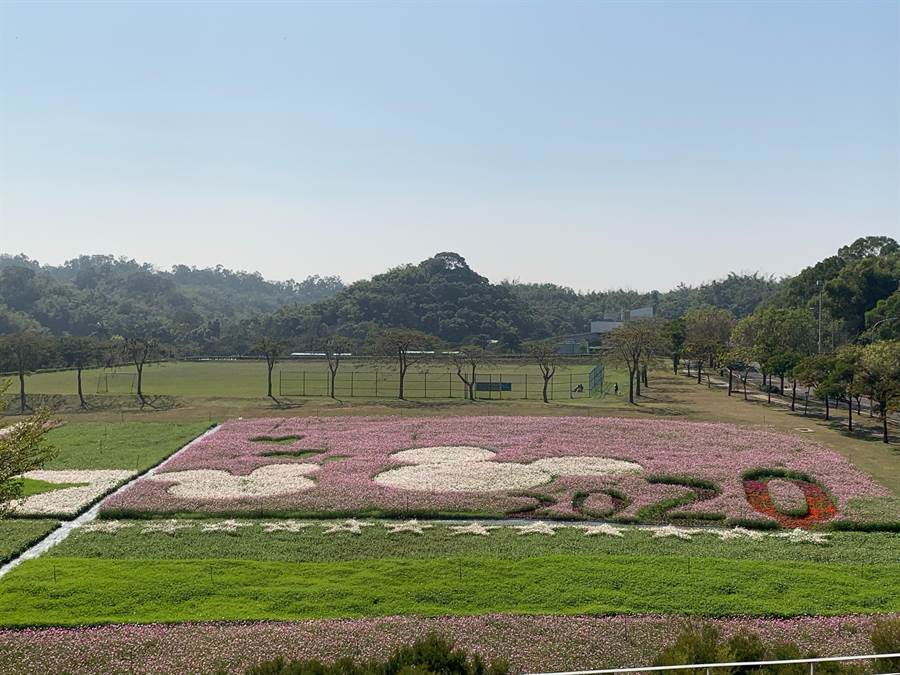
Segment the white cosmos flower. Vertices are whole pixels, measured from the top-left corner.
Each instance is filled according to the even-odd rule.
[[[451,531],[451,536],[455,536],[468,534],[472,535],[485,536],[489,535],[490,530],[498,529],[501,526],[486,526],[479,523],[471,523],[466,525],[458,525],[448,526]]]
[[[80,484],[76,487],[61,488],[12,501],[12,507],[18,515],[75,515],[91,503],[134,475],[135,471],[125,470],[37,470],[23,473],[21,477],[59,484]]]
[[[334,523],[330,525],[323,525],[324,529],[323,534],[330,534],[344,532],[354,534],[361,534],[361,527],[368,527],[373,526],[373,523],[365,522],[351,518],[341,522]]]
[[[391,534],[407,532],[418,534],[423,534],[425,529],[429,529],[433,527],[433,525],[425,523],[421,523],[415,519],[414,519],[399,523],[392,523],[384,522],[384,527],[388,529]]]
[[[298,492],[312,488],[316,483],[306,476],[319,470],[320,465],[304,463],[278,464],[265,465],[256,469],[247,476],[236,475],[220,470],[202,469],[159,473],[147,479],[175,483],[168,488],[168,492],[174,496],[190,499],[230,499],[244,497],[263,497]]]
[[[598,525],[582,525],[577,527],[584,530],[584,534],[589,536],[594,535],[606,535],[618,537],[623,537],[623,529],[607,524],[602,524]]]

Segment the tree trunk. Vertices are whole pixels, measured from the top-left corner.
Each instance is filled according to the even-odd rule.
[[[404,400],[404,387],[405,373],[405,369],[401,367],[399,371],[399,399]]]
[[[475,397],[474,390],[476,379],[476,366],[472,366],[471,377],[470,382],[468,386],[469,392],[469,400],[475,402]]]
[[[629,394],[628,392],[629,399],[629,403],[634,404],[635,400],[634,399],[634,390],[633,386],[634,376],[634,372],[629,368]]]
[[[330,380],[330,396],[333,400],[335,397],[335,388],[336,370],[330,370],[331,377]],[[352,371],[351,374],[352,377]]]
[[[267,395],[269,398],[273,398],[272,391],[272,373],[274,365],[267,362]]]
[[[808,412],[809,392],[809,387],[807,387],[807,390],[805,396],[804,412],[804,416],[807,416]]]
[[[673,374],[676,375],[678,374],[679,358],[674,356],[673,357]]]
[[[643,382],[644,386],[648,388],[649,387],[648,378],[648,370],[646,365],[645,364],[642,368],[642,374]]]
[[[728,394],[729,398],[732,394],[733,386],[733,371],[730,367],[728,370],[729,375],[728,378]]]
[[[794,412],[795,411],[796,389],[796,380],[792,380],[792,390],[791,407],[791,411]]]
[[[691,369],[691,361],[689,360],[685,363],[687,363],[687,374],[689,378],[692,374]]]
[[[745,401],[748,400],[747,385],[747,381],[749,378],[749,374],[744,374],[746,375],[742,378],[743,392],[743,397]]]
[[[543,380],[542,397],[544,403],[549,403],[548,396],[548,392],[549,378],[545,375],[543,375]]]
[[[20,385],[20,412],[24,414],[28,406],[27,407],[25,384],[25,376],[24,369],[19,369],[18,374]]]
[[[853,408],[852,399],[848,397],[847,401],[848,405],[848,430],[852,432],[853,430]]]
[[[887,416],[887,399],[885,398],[879,402],[882,419],[883,441],[885,443],[889,443],[888,427]]]
[[[829,399],[828,395],[825,395],[824,399],[825,407],[825,420],[828,421],[830,420],[830,416]]]
[[[82,367],[78,366],[76,370],[77,374],[77,391],[80,403],[80,408],[87,408],[86,403],[83,395],[82,380]]]
[[[767,403],[771,404],[771,376],[769,376],[768,380],[768,384],[766,385],[767,399]]]
[[[634,372],[634,378],[636,386],[635,389],[635,395],[640,398],[641,394],[641,387],[640,370],[636,365]]]
[[[140,401],[142,408],[145,402],[142,390],[142,379],[143,363],[139,363],[141,364],[136,364],[136,369],[137,373],[136,382],[137,395]],[[271,388],[271,381],[270,383],[270,390]]]
[[[700,359],[697,363],[697,383],[699,384],[701,383],[702,363],[702,359]]]

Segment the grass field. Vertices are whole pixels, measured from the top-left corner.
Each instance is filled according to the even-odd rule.
[[[266,367],[263,361],[216,361],[212,362],[167,362],[147,364],[143,377],[143,388],[146,394],[176,397],[253,398],[266,394]],[[398,379],[396,368],[387,363],[359,362],[350,361],[341,364],[336,382],[336,397],[389,398],[396,395]],[[328,369],[323,360],[294,360],[277,364],[273,373],[274,390],[278,396],[280,382],[285,396],[328,396]],[[464,398],[464,386],[446,361],[417,364],[407,374],[406,392],[409,398]],[[505,394],[510,398],[525,398],[527,388],[529,398],[539,397],[542,382],[538,366],[526,363],[499,362],[483,368],[483,378],[511,382],[512,391]],[[128,395],[134,393],[134,368],[121,366],[115,369],[90,369],[83,372],[84,391],[90,395]],[[30,393],[48,395],[72,395],[76,390],[75,371],[58,371],[28,375],[26,386]],[[573,388],[586,383],[585,375],[596,364],[587,361],[563,365],[555,377],[551,392],[557,398],[568,398]],[[502,397],[502,392],[484,392],[485,399]]]
[[[58,521],[49,519],[6,519],[0,522],[0,564],[4,563],[18,554],[54,530],[59,525]]]
[[[878,566],[660,556],[620,555],[580,556],[558,554],[517,559],[475,556],[417,559],[382,558],[344,562],[288,562],[221,559],[187,560],[154,559],[124,560],[43,557],[16,568],[0,586],[0,625],[77,625],[114,622],[339,618],[399,615],[461,615],[495,613],[581,614],[662,612],[707,615],[795,615],[887,612],[900,610],[900,597],[891,591],[900,573],[900,564]]]
[[[47,435],[47,441],[58,449],[58,454],[43,467],[49,470],[80,469],[130,469],[142,472],[158,463],[208,428],[208,423],[198,422],[165,422],[142,421],[120,423],[72,422],[51,430]]]

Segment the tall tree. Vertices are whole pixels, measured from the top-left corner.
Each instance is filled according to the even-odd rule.
[[[254,350],[263,355],[265,359],[267,367],[267,397],[276,400],[272,392],[272,372],[280,356],[284,350],[284,344],[279,340],[269,336],[261,336],[257,340],[254,346]]]
[[[646,318],[629,321],[609,333],[608,344],[615,360],[625,365],[629,373],[628,397],[631,404],[635,403],[635,394],[640,395],[640,385],[641,369],[653,355],[661,351],[664,343],[662,320]]]
[[[542,397],[544,403],[549,403],[548,391],[549,385],[557,370],[561,361],[557,346],[554,341],[541,341],[527,344],[527,353],[539,368],[541,373],[543,382],[542,389]]]
[[[40,367],[47,357],[48,351],[48,340],[43,333],[33,330],[27,330],[0,337],[0,357],[5,365],[4,369],[15,372],[19,381],[19,402],[20,412],[24,414],[30,407],[27,402],[26,389],[26,375]]]
[[[436,337],[418,330],[399,328],[391,328],[383,331],[377,339],[376,344],[377,353],[397,365],[399,377],[398,399],[405,400],[405,378],[409,367],[418,363],[430,356],[427,352],[433,348],[439,341]]]
[[[123,354],[128,361],[133,364],[136,370],[136,392],[142,408],[146,403],[146,398],[143,392],[143,373],[146,363],[161,356],[162,352],[159,342],[154,338],[134,336],[126,336],[123,341],[122,346]]]
[[[882,421],[883,441],[888,444],[889,439],[887,418],[890,412],[900,408],[900,340],[892,340],[873,343],[864,347],[860,354],[859,364],[871,383],[872,397],[878,402]]]
[[[680,362],[684,353],[686,337],[684,320],[681,318],[669,321],[665,324],[664,335],[665,344],[672,362],[673,370],[673,374],[677,375]]]
[[[795,369],[795,376],[799,382],[805,386],[814,388],[816,397],[824,401],[825,408],[825,419],[830,421],[830,400],[839,391],[832,378],[835,368],[836,358],[834,354],[817,354],[803,359]]]
[[[351,345],[351,341],[346,338],[339,336],[331,336],[325,340],[323,347],[329,371],[329,395],[333,400],[335,397],[335,384],[336,378],[342,359],[346,356],[350,356]]]
[[[58,343],[58,350],[65,366],[76,369],[76,376],[77,392],[81,408],[87,407],[83,392],[82,379],[82,372],[84,368],[93,364],[97,359],[100,347],[95,339],[86,337],[71,336],[61,338]]]
[[[726,349],[734,323],[734,319],[729,311],[709,306],[694,308],[684,315],[685,333],[685,351],[691,357],[697,360],[697,383],[701,382],[703,363],[713,367],[719,355]]]
[[[457,376],[463,383],[465,387],[467,396],[470,401],[475,401],[475,386],[478,368],[487,362],[489,354],[485,349],[478,345],[465,345],[452,355],[452,359],[455,367]]]

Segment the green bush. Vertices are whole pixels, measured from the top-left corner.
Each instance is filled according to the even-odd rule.
[[[653,665],[683,665],[708,663],[745,662],[816,658],[816,653],[804,653],[793,643],[777,643],[769,646],[756,634],[748,630],[741,631],[727,640],[723,640],[719,631],[712,625],[690,625],[676,637],[675,643],[659,652]],[[784,664],[769,666],[739,666],[711,671],[719,675],[806,675],[809,671],[809,664]],[[878,625],[877,629],[882,646],[875,644],[879,651],[883,652],[900,644],[900,620],[891,620]],[[816,675],[853,675],[863,672],[859,666],[828,662],[815,664]],[[679,675],[688,672],[700,675],[705,670],[686,668],[678,671]],[[873,645],[877,638],[873,635]]]
[[[509,671],[508,664],[499,660],[486,665],[478,654],[469,657],[464,651],[455,649],[450,641],[436,634],[431,634],[411,645],[397,648],[386,660],[376,660],[358,663],[348,658],[341,659],[331,664],[324,664],[318,660],[286,661],[282,658],[262,663],[247,670],[247,675],[506,675]]]
[[[880,654],[891,653],[900,653],[900,618],[894,618],[881,620],[877,622],[873,631],[871,638],[875,651]],[[887,670],[893,672],[900,671],[900,658],[894,658],[879,661],[876,666],[880,672]]]

